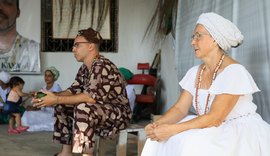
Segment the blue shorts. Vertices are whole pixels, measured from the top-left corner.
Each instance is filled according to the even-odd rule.
[[[17,113],[20,113],[19,106],[18,104],[13,102],[8,101],[4,104],[3,111],[5,114]]]

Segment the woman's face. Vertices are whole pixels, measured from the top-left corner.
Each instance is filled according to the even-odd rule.
[[[45,79],[46,84],[50,84],[54,83],[54,75],[49,71],[45,71],[44,79]]]
[[[198,24],[195,28],[193,34],[191,43],[194,49],[195,55],[196,57],[200,59],[206,56],[212,51],[216,44],[216,43],[209,33],[204,27],[203,25]]]

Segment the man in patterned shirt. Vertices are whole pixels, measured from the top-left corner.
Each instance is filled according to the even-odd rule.
[[[99,46],[102,42],[102,38],[99,33],[91,28],[80,30],[74,41],[73,50],[76,60],[83,63],[76,76],[74,83],[66,90],[62,92],[53,94],[54,93],[43,91],[48,95],[39,99],[33,99],[33,101],[37,107],[49,106],[55,104],[57,104],[55,108],[55,117],[56,119],[53,140],[62,143],[63,145],[62,151],[55,155],[62,156],[68,156],[73,154],[71,153],[81,153],[85,156],[92,156],[94,144],[94,135],[108,138],[113,137],[122,129],[126,128],[131,118],[131,111],[125,87],[126,82],[118,70],[118,69],[110,60],[99,54]],[[73,148],[72,147],[72,134],[74,139]],[[74,122],[73,132],[72,130],[73,120]]]

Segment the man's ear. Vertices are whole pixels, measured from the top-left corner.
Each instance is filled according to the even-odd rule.
[[[95,44],[91,43],[89,45],[89,50],[91,51],[95,48]]]

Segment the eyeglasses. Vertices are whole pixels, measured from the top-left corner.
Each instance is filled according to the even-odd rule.
[[[77,42],[73,44],[73,48],[78,48],[80,44],[87,43],[91,44],[90,43],[92,42]]]
[[[193,40],[196,39],[194,40],[199,41],[202,35],[209,35],[210,37],[210,34],[205,33],[201,33],[197,32],[196,33],[192,35],[191,39]]]

